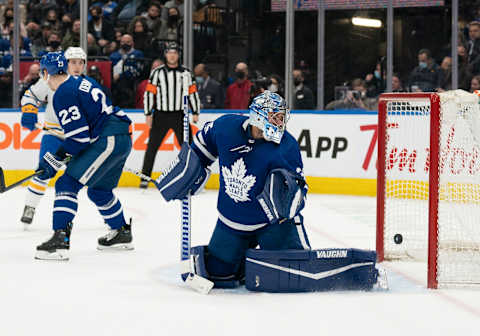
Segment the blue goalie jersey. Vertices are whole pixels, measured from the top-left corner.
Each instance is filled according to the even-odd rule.
[[[194,136],[192,147],[201,159],[205,166],[210,165],[219,157],[220,185],[218,201],[219,220],[230,228],[241,231],[253,231],[267,225],[268,219],[256,199],[263,190],[268,174],[272,169],[283,168],[293,172],[303,174],[303,165],[298,144],[294,137],[286,130],[279,144],[263,140],[253,139],[250,134],[248,117],[237,115],[225,115],[212,122],[206,123],[201,131]]]
[[[60,123],[64,131],[65,139],[63,146],[64,150],[69,154],[76,155],[97,139],[102,133],[106,121],[113,115],[131,124],[131,122],[124,112],[117,107],[112,106],[111,100],[102,90],[96,81],[88,77],[82,77],[70,76],[67,80],[59,86],[54,95],[53,104],[54,109]]]

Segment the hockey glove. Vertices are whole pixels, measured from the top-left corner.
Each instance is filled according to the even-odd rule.
[[[38,121],[37,115],[38,113],[38,108],[31,104],[26,105],[22,106],[21,111],[22,109],[21,125],[26,128],[32,131],[36,128],[35,125]]]
[[[292,173],[284,169],[273,169],[267,177],[267,178],[264,188],[261,194],[257,196],[257,200],[265,213],[270,223],[275,223],[279,222],[283,219],[290,219],[296,216],[304,207],[304,200],[307,190],[306,183],[304,179],[300,174]]]
[[[39,166],[36,172],[42,171],[42,173],[37,177],[42,180],[46,180],[51,178],[55,176],[58,170],[64,167],[67,159],[65,154],[62,159],[62,155],[57,153],[58,154],[54,154],[47,152],[42,158],[39,163]]]

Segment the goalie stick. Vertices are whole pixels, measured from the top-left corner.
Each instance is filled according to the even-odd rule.
[[[188,260],[190,259],[191,237],[190,238],[191,222],[191,196],[187,195],[181,202],[181,261]],[[182,78],[183,80],[183,110],[184,114],[183,123],[183,130],[184,142],[189,143],[189,118],[188,103],[189,87],[188,74],[184,73]]]
[[[181,277],[188,286],[203,294],[208,294],[215,284],[213,282],[196,274],[195,267],[195,256],[191,256],[191,196],[189,193],[181,202],[181,262],[183,270],[181,272]],[[183,123],[183,128],[184,142],[189,143],[189,111],[188,100],[190,88],[188,79],[189,73],[184,73],[182,77],[183,83],[183,110],[184,114]],[[188,275],[184,279],[184,274]]]
[[[0,166],[0,193],[3,193],[16,187],[20,185],[35,176],[41,175],[43,172],[43,170],[37,171],[36,172],[25,177],[20,180],[15,182],[12,184],[6,187],[4,173],[2,168]]]

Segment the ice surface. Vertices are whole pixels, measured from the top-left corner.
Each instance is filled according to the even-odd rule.
[[[389,276],[390,292],[341,292],[294,294],[256,294],[244,290],[214,290],[206,297],[184,286],[178,275],[180,240],[179,204],[163,202],[157,191],[122,188],[115,191],[123,203],[126,215],[133,217],[135,251],[104,252],[96,251],[96,239],[107,231],[99,215],[83,190],[79,196],[79,214],[75,221],[71,239],[70,262],[50,262],[33,260],[35,246],[51,236],[51,212],[53,201],[53,189],[49,189],[38,210],[30,231],[24,232],[20,220],[26,189],[21,187],[0,195],[0,335],[193,335],[450,335],[477,335],[480,318],[480,290],[464,289],[426,290],[426,265],[421,263],[384,263]],[[363,197],[309,195],[304,215],[312,247],[352,247],[375,249],[375,198]],[[192,245],[206,244],[216,221],[216,191],[206,191],[193,199]]]

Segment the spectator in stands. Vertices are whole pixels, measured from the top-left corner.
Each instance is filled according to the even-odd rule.
[[[467,45],[468,62],[470,67],[470,69],[473,75],[476,75],[480,73],[480,22],[474,21],[469,24],[469,39]]]
[[[252,84],[248,79],[248,68],[247,64],[243,62],[238,62],[234,70],[236,79],[227,89],[225,103],[225,109],[237,109],[244,110],[248,108],[250,97],[250,92]]]
[[[80,19],[75,19],[73,22],[71,29],[68,30],[65,35],[62,41],[62,49],[64,50],[69,49],[67,48],[71,46],[78,47],[80,46],[80,33],[81,23]]]
[[[283,97],[284,97],[284,85],[282,80],[279,75],[273,74],[269,76],[270,83],[267,89],[272,92],[277,93]]]
[[[62,0],[63,4],[59,5],[56,5],[59,7],[60,11],[62,14],[62,22],[70,24],[74,21],[73,20],[80,17],[80,12],[79,1],[75,0]]]
[[[103,17],[111,22],[113,22],[113,17],[112,15],[115,9],[118,5],[119,4],[115,1],[107,1],[102,4],[102,2],[100,2],[92,4],[93,5],[97,5],[97,4],[101,5],[103,13]]]
[[[172,8],[177,8],[180,17],[183,18],[184,14],[184,0],[168,0],[164,5],[164,7],[162,11],[162,19],[167,19],[169,15],[169,9]]]
[[[112,61],[113,73],[113,77],[114,81],[118,80],[120,76],[123,72],[124,61],[128,59],[143,58],[143,52],[138,50],[134,48],[134,41],[132,36],[128,34],[124,34],[121,39],[120,44],[120,49],[110,55],[110,60]]]
[[[144,94],[146,90],[146,87],[148,83],[149,78],[147,78],[143,80],[137,85],[136,91],[135,108],[139,109],[143,109],[144,107]],[[163,60],[159,59],[155,59],[152,63],[150,69],[150,73],[156,68],[164,64]]]
[[[128,33],[132,36],[135,42],[135,46],[137,50],[144,52],[149,48],[152,38],[152,36],[148,29],[146,17],[136,16],[129,25],[128,30],[127,28]]]
[[[34,63],[30,65],[29,70],[27,74],[20,82],[20,97],[22,97],[25,90],[37,82],[40,77],[40,66],[38,63]]]
[[[40,57],[49,52],[53,52],[60,51],[62,50],[61,43],[61,38],[60,33],[54,32],[52,32],[48,37],[47,45],[45,49],[37,54]]]
[[[222,109],[224,105],[225,96],[224,91],[220,84],[214,79],[210,77],[210,71],[206,65],[201,63],[194,67],[194,74],[202,109]]]
[[[10,23],[13,22],[13,7],[9,7],[5,9],[3,16],[3,22],[0,26],[0,30],[1,38],[5,39],[9,39],[10,33]]]
[[[402,82],[398,74],[393,74],[392,77],[392,92],[406,92],[404,88],[403,87]]]
[[[458,86],[460,89],[469,90],[470,88],[470,83],[472,76],[472,72],[468,62],[467,48],[460,42],[457,48],[458,58]]]
[[[449,56],[445,56],[442,61],[439,68],[439,73],[440,77],[439,82],[439,87],[437,88],[437,92],[443,92],[447,90],[451,90],[452,72],[452,58]]]
[[[409,82],[410,88],[412,92],[432,92],[436,90],[439,86],[440,77],[440,73],[439,66],[435,62],[431,55],[430,50],[426,49],[421,49],[418,53],[418,66],[414,68],[409,77]]]
[[[357,78],[351,81],[351,90],[347,91],[344,97],[341,99],[333,101],[328,104],[325,109],[327,110],[344,109],[361,109],[368,110],[372,111],[377,109],[378,103],[377,99],[366,97],[367,90],[366,86],[365,81],[359,78]]]
[[[62,23],[58,20],[57,15],[57,13],[55,9],[51,9],[47,11],[46,16],[43,22],[48,22],[53,30],[58,32],[62,31],[63,27]]]
[[[472,93],[476,90],[480,90],[480,75],[475,75],[471,80],[470,88],[470,92]]]
[[[0,43],[0,49],[3,56],[1,60],[1,66],[8,71],[11,71],[11,65],[13,61],[13,41],[14,43],[13,34],[13,29],[12,29],[9,40],[4,40],[5,43]],[[32,54],[30,53],[30,49],[28,45],[29,41],[27,38],[20,37],[19,42],[19,47],[20,57],[32,57]]]
[[[42,31],[40,27],[37,23],[31,22],[26,26],[27,30],[27,36],[31,42],[31,52],[34,57],[36,57],[38,53],[39,52],[45,48],[46,43],[43,38]]]
[[[134,41],[132,36],[128,34],[124,34],[121,39],[120,49],[110,55],[110,60],[112,61],[113,71],[113,84],[112,91],[114,100],[114,104],[123,107],[134,106],[134,91],[135,81],[138,80],[142,71],[140,68],[145,63],[138,62],[137,59],[144,57],[144,53],[134,48]]]
[[[13,74],[11,71],[7,71],[3,68],[0,68],[0,108],[8,108],[12,107],[13,80]]]
[[[380,95],[385,89],[384,79],[385,77],[385,73],[386,72],[382,71],[381,62],[377,62],[375,68],[374,72],[366,75],[365,80],[367,87],[367,96],[370,97],[376,97]]]
[[[151,0],[134,0],[136,1],[128,0],[119,0],[117,6],[112,14],[115,23],[120,22],[130,22],[132,18],[140,13],[142,13],[148,9],[148,5],[150,4]]]
[[[104,84],[104,80],[102,74],[100,70],[96,65],[92,65],[91,67],[90,65],[87,71],[87,76],[88,76],[94,79],[99,83],[103,90],[109,98],[112,98],[112,94],[110,88],[109,88]]]
[[[48,10],[56,8],[56,0],[30,0],[27,4],[27,17],[26,22],[31,23],[29,22],[34,22],[38,24],[41,24],[46,16]]]
[[[148,26],[148,30],[153,33],[156,29],[161,24],[160,19],[161,12],[162,10],[162,5],[158,2],[154,1],[150,3],[150,4],[147,12],[141,14],[145,18]]]
[[[304,77],[303,73],[300,69],[296,69],[292,71],[293,76],[294,92],[293,103],[292,105],[293,109],[302,110],[313,109],[315,108],[314,103],[313,93],[312,93],[311,89],[304,85]]]
[[[3,19],[6,9],[15,7],[14,6],[14,1],[12,0],[9,0],[5,1],[1,1],[5,3],[4,5],[0,6],[0,24],[4,23]],[[20,17],[21,26],[26,22],[28,22],[26,20],[27,14],[25,5],[21,3],[19,3]],[[21,33],[22,36],[26,37],[24,27],[21,27]],[[21,2],[26,2],[24,1],[18,1]]]
[[[167,40],[180,41],[180,38],[182,35],[183,20],[180,17],[178,9],[175,7],[171,7],[173,8],[168,9],[168,16],[166,20],[162,19],[158,30],[154,31],[154,37],[163,40]]]
[[[104,48],[114,40],[115,36],[113,24],[107,20],[103,19],[103,9],[99,6],[92,6],[90,9],[90,13],[92,20],[88,24],[88,32],[92,34],[96,39],[97,43],[104,52]]]
[[[92,34],[88,33],[87,36],[87,54],[90,56],[100,56],[101,54],[101,50]]]

